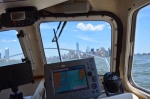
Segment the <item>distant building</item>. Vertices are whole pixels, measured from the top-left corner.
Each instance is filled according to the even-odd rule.
[[[76,50],[79,51],[79,43],[77,41],[76,46]]]
[[[111,56],[111,48],[109,46],[108,51],[108,55]]]
[[[93,47],[91,50],[92,55],[93,54],[95,54],[94,49]]]
[[[109,56],[109,51],[105,51],[105,56],[109,57],[107,56]]]
[[[1,52],[0,54],[0,60],[1,58]]]
[[[101,47],[100,54],[101,52],[101,56],[105,56],[105,53],[106,51],[104,47]]]
[[[88,47],[87,46],[86,52],[89,53],[90,52],[90,48]]]
[[[5,58],[8,59],[9,59],[9,48],[6,48],[5,51]]]

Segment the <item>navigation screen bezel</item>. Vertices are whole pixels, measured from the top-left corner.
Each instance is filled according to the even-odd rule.
[[[78,65],[76,66],[68,67],[56,69],[53,69],[53,73],[52,71],[53,75],[53,79],[54,83],[53,81],[53,87],[55,94],[59,94],[71,92],[82,90],[86,90],[89,89],[89,86],[87,78],[85,66],[83,65]],[[57,92],[56,89],[54,77],[54,73],[63,72],[77,70],[82,70],[83,69],[84,70],[86,82],[86,87],[75,89],[65,91]],[[80,67],[80,68],[77,67],[81,66]],[[82,67],[82,68],[81,69],[81,67]]]

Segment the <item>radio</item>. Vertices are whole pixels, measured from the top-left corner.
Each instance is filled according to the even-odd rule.
[[[6,13],[1,14],[1,19],[0,19],[2,27],[21,27],[33,25],[39,18],[37,14],[37,9],[35,7],[29,6],[28,7],[24,7],[10,8],[6,9]]]

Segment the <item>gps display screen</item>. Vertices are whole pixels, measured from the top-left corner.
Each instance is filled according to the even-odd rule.
[[[54,84],[55,93],[57,94],[62,93],[73,91],[84,89],[88,89],[87,79],[86,77],[85,70],[84,66],[80,65],[81,66],[67,67],[69,68],[57,69],[53,70]]]

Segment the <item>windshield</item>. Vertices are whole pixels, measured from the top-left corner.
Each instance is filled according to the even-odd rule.
[[[111,50],[111,27],[109,23],[104,21],[76,21],[72,22],[50,22],[42,23],[40,24],[40,28],[43,44],[47,63],[51,63],[60,62],[60,60],[57,48],[56,40],[54,36],[54,32],[56,32],[56,36],[58,37],[58,42],[60,50],[60,54],[62,61],[74,60],[76,59],[83,58],[94,57],[98,71],[99,74],[103,74],[109,71],[110,71],[109,66],[110,62]]]

